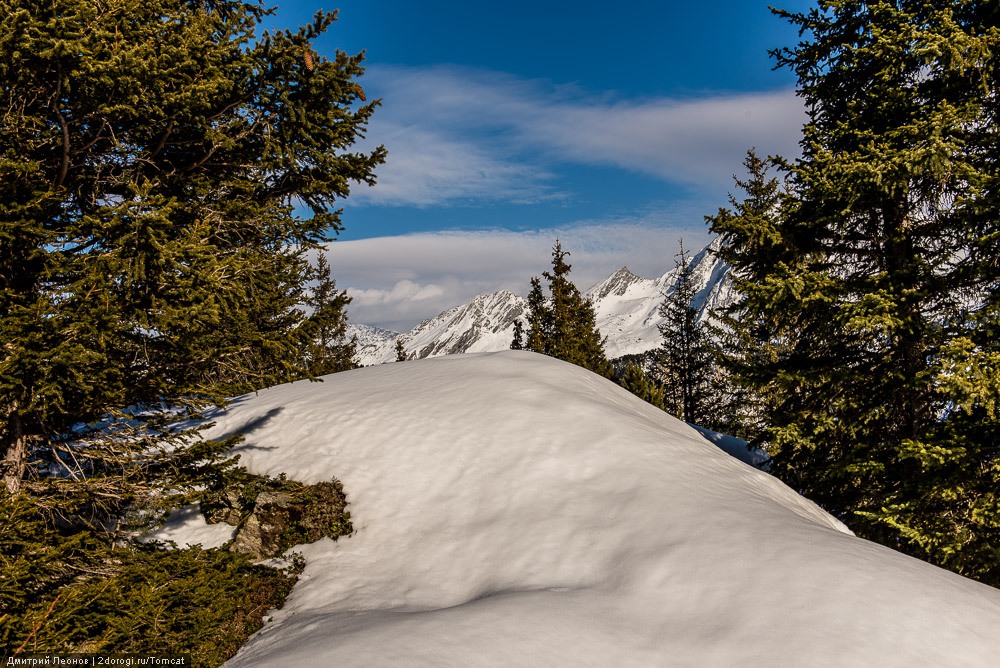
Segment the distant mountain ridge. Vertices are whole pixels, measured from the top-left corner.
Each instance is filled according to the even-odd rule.
[[[490,352],[508,349],[512,340],[515,319],[525,320],[528,309],[526,299],[508,290],[477,296],[468,303],[453,307],[401,334],[363,324],[349,324],[348,336],[357,336],[357,360],[364,366],[396,360],[396,339],[401,340],[410,360],[468,352]],[[598,329],[606,337],[605,350],[609,358],[642,353],[659,346],[661,337],[658,328],[661,321],[658,310],[665,295],[672,291],[677,279],[677,271],[673,268],[654,280],[637,276],[625,266],[585,292],[594,305]],[[711,309],[720,307],[732,299],[728,266],[713,253],[719,243],[717,239],[690,260],[698,290],[692,304],[699,312],[699,319],[705,319]]]

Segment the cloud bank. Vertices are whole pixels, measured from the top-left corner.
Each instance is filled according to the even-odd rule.
[[[446,66],[427,68],[372,66],[366,76],[366,85],[383,98],[384,106],[372,120],[369,135],[390,147],[390,159],[379,171],[379,184],[370,189],[358,189],[351,199],[354,204],[430,207],[470,201],[536,202],[566,196],[558,184],[558,166],[568,164],[616,167],[699,189],[727,189],[748,148],[755,145],[761,154],[797,155],[801,127],[805,117],[801,100],[790,90],[755,93],[713,93],[697,97],[618,100],[612,94],[597,96],[541,80],[527,80],[500,73]]]

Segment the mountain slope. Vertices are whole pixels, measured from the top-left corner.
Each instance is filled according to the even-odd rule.
[[[523,317],[526,310],[526,300],[508,291],[500,291],[490,294],[476,296],[471,303],[449,309],[433,319],[425,321],[402,337],[409,356],[418,359],[435,356],[467,352],[487,352],[509,348],[512,338],[515,318]]]
[[[1000,592],[850,535],[837,521],[775,479],[729,457],[685,425],[587,370],[534,353],[510,352],[454,356],[360,369],[325,377],[325,383],[297,382],[240,398],[213,419],[212,436],[245,431],[240,462],[252,471],[314,483],[337,475],[348,495],[355,535],[298,547],[307,566],[283,610],[230,662],[230,666],[803,666],[956,667],[993,665],[1000,654]]]
[[[363,366],[396,360],[396,339],[401,339],[410,358],[415,359],[465,352],[488,352],[508,349],[513,337],[514,319],[526,319],[527,304],[525,299],[507,290],[475,297],[470,303],[454,307],[402,334],[393,334],[364,325],[349,325],[349,335],[356,334],[359,338],[358,359]],[[676,281],[676,270],[671,270],[656,279],[641,278],[623,267],[585,293],[594,303],[598,329],[606,339],[605,350],[609,358],[644,352],[660,345],[660,336],[657,326],[662,320],[658,313],[659,306]],[[707,317],[710,309],[724,304],[730,297],[727,265],[711,253],[717,241],[692,258],[694,278],[699,291],[693,303],[702,318]]]

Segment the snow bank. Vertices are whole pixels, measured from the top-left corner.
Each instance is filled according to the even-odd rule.
[[[837,521],[771,477],[726,455],[689,427],[585,370],[536,354],[510,351],[390,364],[328,376],[323,383],[297,382],[241,398],[217,418],[212,435],[246,432],[241,461],[253,471],[314,483],[335,476],[345,484],[356,534],[300,547],[309,564],[283,609],[228,665],[233,666],[970,666],[994,665],[1000,653],[1000,592],[851,536]]]

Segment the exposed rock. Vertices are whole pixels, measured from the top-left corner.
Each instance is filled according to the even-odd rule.
[[[240,499],[240,490],[235,487],[229,487],[219,492],[216,504],[212,504],[204,508],[206,519],[209,524],[213,524],[223,522],[235,526],[240,525],[243,505]]]
[[[345,511],[346,501],[341,484],[337,480],[310,485],[284,479],[274,479],[244,474],[223,489],[209,496],[203,504],[203,511],[209,523],[225,522],[237,527],[234,538],[229,547],[231,551],[249,554],[259,558],[268,558],[280,555],[296,544],[313,542],[323,537],[335,537],[351,533],[350,514]]]

